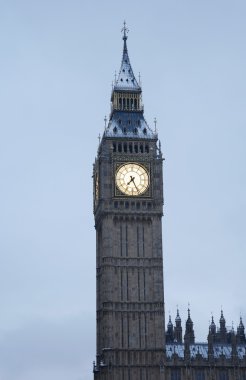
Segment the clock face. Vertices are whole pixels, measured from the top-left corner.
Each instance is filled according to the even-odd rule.
[[[128,163],[120,166],[117,170],[115,179],[117,188],[124,194],[130,196],[138,196],[144,193],[148,189],[149,185],[149,174],[146,168],[136,163]]]

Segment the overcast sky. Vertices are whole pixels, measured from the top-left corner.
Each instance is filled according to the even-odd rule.
[[[217,324],[222,305],[227,324],[237,326],[241,314],[246,325],[245,287],[246,217],[246,112],[246,51],[245,46],[246,24],[246,0],[181,0],[133,1],[33,0],[1,0],[0,5],[0,176],[0,380],[93,380],[92,363],[95,358],[95,234],[92,210],[92,166],[98,146],[97,135],[103,132],[105,115],[109,116],[111,83],[120,66],[122,51],[121,27],[125,18],[130,29],[128,43],[130,59],[136,76],[141,72],[146,120],[152,128],[155,116],[165,158],[164,174],[165,182],[165,213],[163,221],[163,234],[166,313],[170,311],[174,320],[177,304],[184,324],[189,302],[197,341],[206,341],[211,311]]]

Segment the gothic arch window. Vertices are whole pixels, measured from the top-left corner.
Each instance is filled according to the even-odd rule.
[[[137,109],[137,99],[134,99],[134,108]]]
[[[116,152],[116,143],[113,143],[113,152]]]
[[[122,106],[122,98],[120,96],[119,101],[119,107],[121,110]]]
[[[149,145],[147,143],[145,146],[145,152],[148,153],[149,153]]]
[[[138,153],[138,144],[135,144],[134,147],[135,153]]]
[[[122,152],[122,144],[120,142],[118,145],[118,152]]]
[[[124,143],[124,151],[126,154],[127,150],[127,145],[128,144]]]
[[[129,143],[129,150],[131,154],[132,152],[132,143]]]
[[[123,98],[123,109],[125,109],[125,107],[126,103],[125,98]]]
[[[140,152],[143,153],[143,145],[141,143],[140,148]]]

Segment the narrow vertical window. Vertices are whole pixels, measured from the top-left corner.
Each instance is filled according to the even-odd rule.
[[[128,278],[128,272],[126,269],[126,299],[128,302],[129,298],[129,293]]]
[[[130,336],[129,331],[129,314],[127,314],[127,345],[129,349],[129,340]]]
[[[143,283],[144,281],[143,291],[144,295],[143,293],[144,299],[145,302],[146,294],[146,274],[144,269],[143,274]]]
[[[140,274],[138,269],[138,301],[140,301]]]
[[[139,345],[141,349],[142,343],[141,336],[142,338],[141,329],[141,313],[139,313]]]
[[[144,224],[142,227],[142,244],[143,252],[142,253],[144,258],[145,254],[145,244],[144,239],[145,241],[144,231],[145,233],[144,228]]]
[[[145,332],[144,330],[145,340],[145,347],[147,347],[147,318],[145,313],[144,318],[144,326]]]
[[[122,256],[123,251],[122,253],[123,250],[122,243],[122,224],[120,224],[120,255]]]
[[[121,288],[121,301],[123,301],[123,275],[122,270],[121,268],[120,274]]]
[[[128,227],[126,224],[126,237],[125,242],[126,256],[128,256]]]
[[[137,254],[138,258],[140,255],[139,246],[140,245],[139,242],[140,244],[139,237],[139,226],[137,226]]]
[[[122,313],[121,324],[121,340],[122,348],[124,348],[124,316]]]

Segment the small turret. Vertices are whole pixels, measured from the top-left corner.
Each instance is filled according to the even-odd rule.
[[[193,321],[191,320],[190,313],[190,309],[188,309],[188,317],[186,323],[186,327],[184,339],[186,341],[190,343],[188,344],[194,344],[195,340],[193,325]]]
[[[171,320],[171,316],[169,314],[169,321],[167,325],[166,338],[166,343],[173,343],[174,341],[174,335],[173,324]]]
[[[236,339],[238,344],[242,344],[246,343],[245,332],[245,330],[244,325],[242,321],[242,317],[240,317],[240,321],[239,325],[237,329]]]
[[[226,322],[223,314],[223,310],[221,310],[221,316],[219,321],[220,325],[220,328],[218,334],[218,339],[220,343],[227,343],[227,335]]]
[[[214,353],[213,348],[216,336],[216,324],[215,326],[213,315],[212,318],[211,322],[209,326],[208,341],[208,358],[211,363],[214,361]]]
[[[213,316],[212,315],[211,325],[210,323],[209,329],[209,333],[211,333],[214,337],[216,333],[216,325],[215,325]]]
[[[182,330],[181,319],[179,314],[179,310],[177,308],[177,314],[175,319],[174,336],[174,340],[178,343],[182,343]]]

